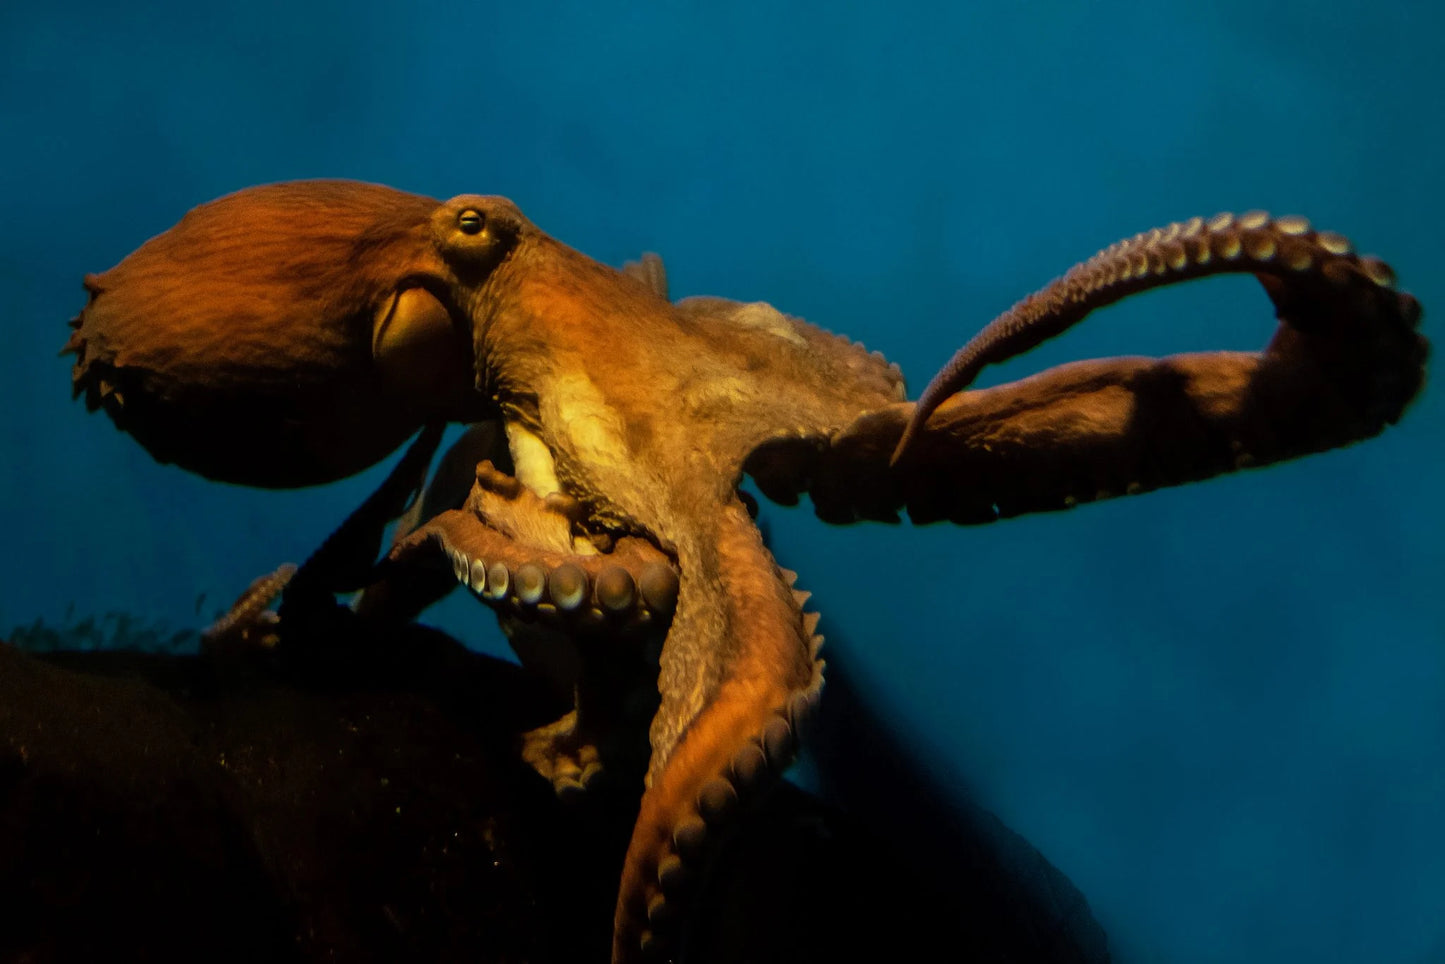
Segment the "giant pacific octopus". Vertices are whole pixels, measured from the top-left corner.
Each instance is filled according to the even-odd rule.
[[[90,301],[72,323],[73,387],[161,460],[224,481],[277,488],[329,482],[370,465],[425,429],[385,484],[300,571],[263,579],[212,632],[211,640],[271,638],[317,598],[365,587],[354,607],[368,619],[406,619],[459,583],[497,611],[521,657],[575,691],[575,710],[523,739],[521,753],[563,793],[576,793],[605,771],[642,774],[643,791],[616,898],[612,960],[625,962],[677,947],[686,895],[722,825],[787,766],[823,678],[815,615],[767,550],[740,484],[747,473],[766,497],[791,506],[806,492],[826,522],[892,521],[979,523],[1202,479],[1367,439],[1397,419],[1421,386],[1426,353],[1417,301],[1395,290],[1391,269],[1301,218],[1251,213],[1183,221],[1113,244],[1007,311],[971,339],[914,404],[907,401],[901,372],[877,353],[767,305],[697,297],[670,302],[662,262],[652,255],[616,271],[550,238],[503,197],[464,195],[444,202],[379,186],[338,180],[253,187],[200,206],[107,272],[85,278]],[[1095,309],[1142,290],[1221,273],[1253,273],[1270,297],[1280,324],[1264,350],[1082,361],[984,390],[966,390],[980,370],[1061,332]],[[417,494],[444,422],[471,424]],[[388,553],[374,565],[382,527],[411,501]],[[266,602],[290,578],[276,621]]]

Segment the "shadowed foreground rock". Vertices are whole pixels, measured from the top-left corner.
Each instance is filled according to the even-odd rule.
[[[469,652],[440,633],[413,626],[380,646],[350,628],[339,633],[344,646],[311,647],[305,656],[240,665],[198,657],[119,652],[30,655],[0,644],[0,960],[42,963],[104,960],[605,962],[619,871],[638,791],[589,793],[579,805],[564,805],[515,755],[515,734],[553,718],[563,710],[516,667]],[[1078,892],[1034,850],[987,815],[946,808],[897,748],[883,745],[842,675],[831,686],[818,734],[821,781],[849,813],[785,785],[739,824],[702,887],[685,960],[695,962],[948,960],[1106,962],[1106,941]]]

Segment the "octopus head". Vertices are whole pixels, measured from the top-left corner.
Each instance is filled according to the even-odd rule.
[[[490,413],[490,399],[477,387],[470,306],[459,303],[507,255],[525,221],[515,207],[501,199],[468,196],[446,203],[376,185],[341,181],[305,181],[246,189],[196,208],[109,271],[84,279],[90,301],[76,318],[66,350],[74,354],[73,392],[106,413],[159,459],[222,481],[268,487],[289,487],[333,481],[380,460],[427,421],[479,421]]]

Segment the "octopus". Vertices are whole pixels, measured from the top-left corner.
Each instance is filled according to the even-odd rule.
[[[687,900],[730,818],[761,796],[790,762],[823,683],[818,616],[764,543],[744,476],[768,499],[791,506],[807,495],[822,520],[976,524],[1195,481],[1368,439],[1396,421],[1421,388],[1427,351],[1418,301],[1397,290],[1390,267],[1302,218],[1253,212],[1179,221],[1106,247],[985,325],[911,403],[900,370],[861,345],[768,306],[705,296],[671,301],[663,262],[652,254],[617,271],[549,237],[503,197],[463,195],[445,202],[372,184],[315,180],[250,188],[197,207],[108,272],[84,278],[90,301],[72,322],[73,390],[161,460],[221,481],[278,488],[327,483],[373,464],[417,436],[385,482],[303,566],[260,578],[207,637],[215,647],[285,644],[285,627],[336,594],[361,590],[352,607],[368,620],[406,620],[458,585],[495,610],[520,658],[570,693],[573,710],[521,739],[521,755],[562,794],[581,795],[607,773],[642,789],[617,891],[611,958],[624,963],[685,952]],[[982,370],[1066,330],[1094,310],[1144,290],[1226,272],[1257,277],[1279,321],[1264,349],[1078,361],[991,388],[969,388]],[[469,426],[429,473],[445,423]],[[380,552],[385,527],[398,516],[390,547]],[[266,608],[283,585],[278,616]]]

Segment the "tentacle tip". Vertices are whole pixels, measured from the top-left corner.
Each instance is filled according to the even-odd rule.
[[[896,469],[904,464],[912,450],[914,442],[922,425],[931,413],[932,407],[926,408],[920,403],[915,409],[890,456],[888,464],[889,469]]]
[[[889,469],[897,469],[905,457],[909,449],[910,437],[909,433],[905,431],[889,457],[888,465]]]

